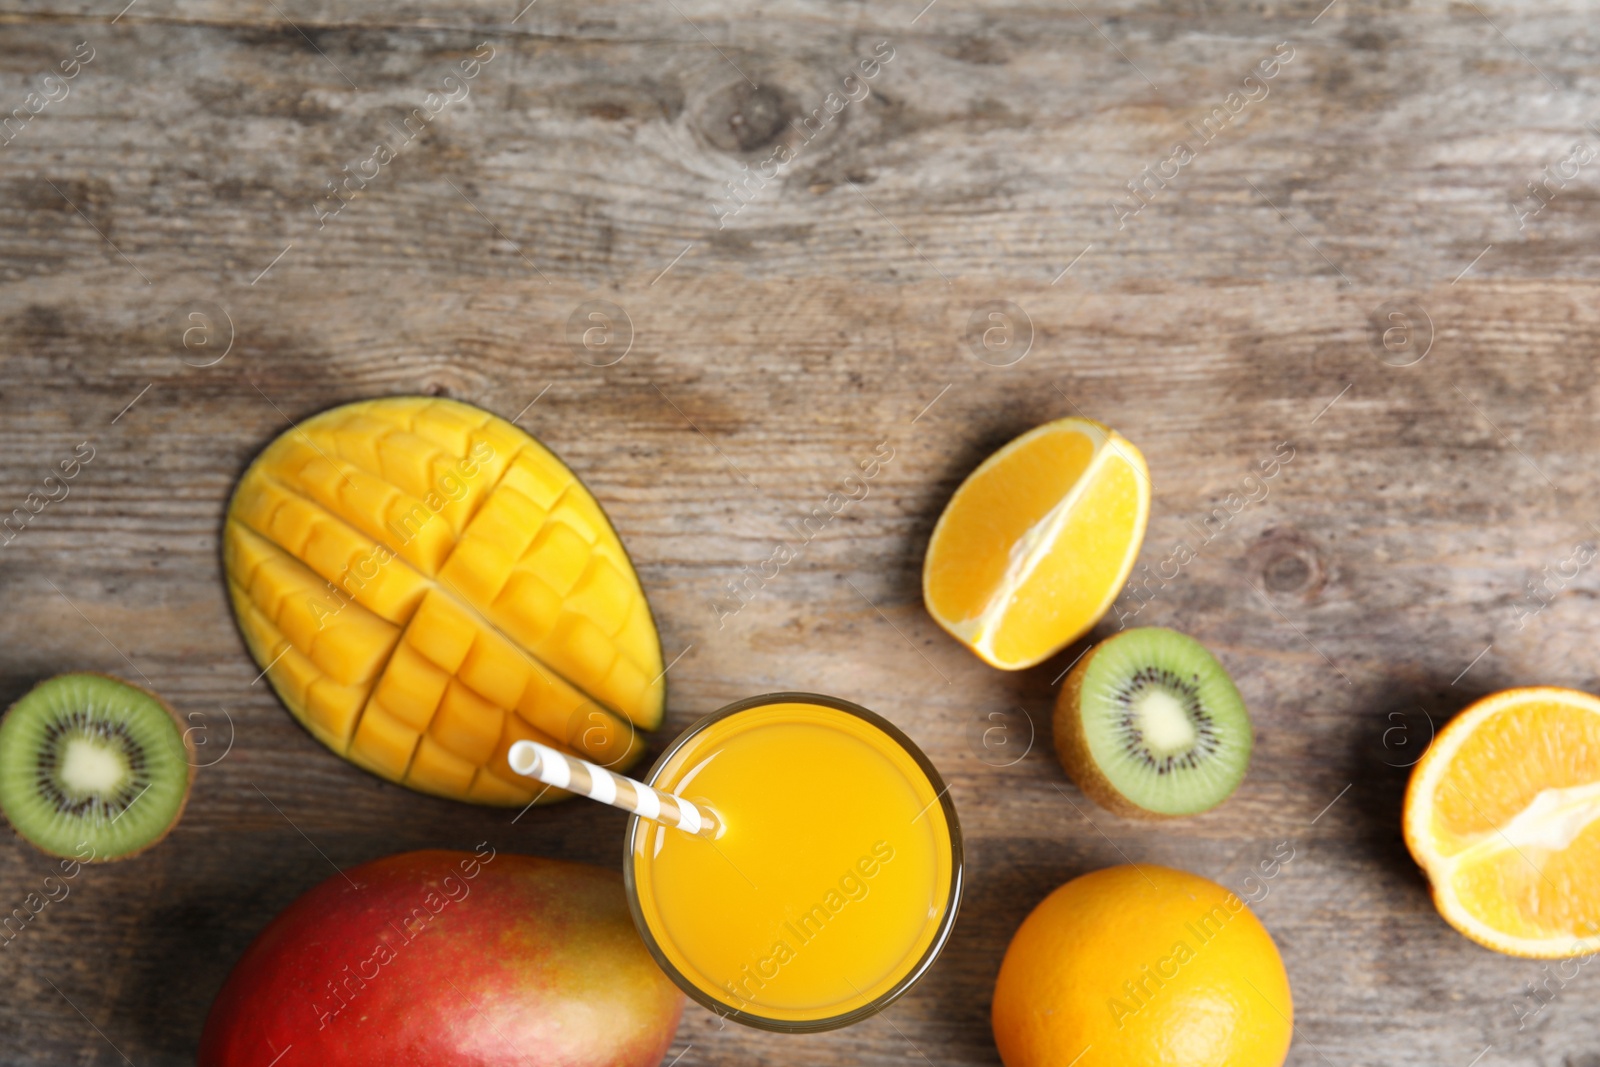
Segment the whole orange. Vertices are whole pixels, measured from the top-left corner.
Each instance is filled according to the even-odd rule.
[[[1285,969],[1273,940],[1242,899],[1220,885],[1190,873],[1153,865],[1129,865],[1098,870],[1062,885],[1035,908],[1016,933],[1003,960],[993,1000],[992,1023],[1001,1059],[1010,1067],[1281,1067],[1292,1039],[1292,998]]]

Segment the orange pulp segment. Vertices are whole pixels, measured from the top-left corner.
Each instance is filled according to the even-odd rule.
[[[1563,958],[1600,947],[1600,795],[1600,698],[1570,689],[1539,687],[1506,690],[1479,700],[1443,729],[1414,770],[1404,804],[1404,832],[1409,849],[1429,877],[1440,914],[1469,938],[1503,953],[1530,958]]]
[[[1010,442],[982,463],[957,489],[935,527],[925,559],[923,582],[925,603],[936,621],[988,663],[1006,670],[1036,665],[1090,629],[1113,603],[1139,552],[1148,519],[1150,483],[1144,458],[1130,442],[1102,424],[1077,417],[1046,423]]]

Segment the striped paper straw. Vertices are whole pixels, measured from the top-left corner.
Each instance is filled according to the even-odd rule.
[[[508,756],[510,768],[517,774],[534,778],[554,787],[567,790],[693,834],[714,838],[720,829],[714,813],[673,794],[665,793],[594,764],[568,755],[541,743],[523,740],[511,745]]]

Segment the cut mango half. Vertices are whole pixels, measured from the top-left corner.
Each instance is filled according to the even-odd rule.
[[[1150,483],[1147,466],[1138,449],[1110,428],[1088,419],[1066,418],[1035,427],[991,455],[958,488],[935,526],[925,558],[923,585],[925,603],[936,622],[986,662],[1003,670],[1035,666],[1089,630],[1108,610],[1124,584],[1142,545],[1149,513]]]
[[[1440,915],[1467,937],[1501,953],[1528,958],[1564,958],[1600,950],[1600,699],[1572,689],[1541,687],[1512,689],[1488,696],[1470,706],[1443,729],[1414,769],[1404,804],[1404,835],[1412,855],[1427,874]]]
[[[659,637],[635,570],[599,504],[570,470],[535,439],[505,420],[464,403],[428,397],[396,397],[349,404],[313,416],[273,441],[245,472],[229,505],[223,537],[224,570],[237,621],[252,655],[295,718],[326,747],[375,774],[425,793],[484,804],[518,806],[565,796],[510,771],[506,752],[518,740],[536,740],[621,771],[645,748],[634,727],[653,730],[663,718],[665,693]]]

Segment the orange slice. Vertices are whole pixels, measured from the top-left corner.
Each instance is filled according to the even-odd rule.
[[[1441,732],[1413,771],[1404,806],[1404,835],[1412,854],[1428,875],[1440,914],[1466,936],[1494,950],[1525,958],[1564,958],[1600,947],[1600,787],[1600,698],[1569,689],[1541,687],[1505,690],[1474,703]]]
[[[1089,630],[1109,608],[1127,578],[1141,546],[1148,518],[1150,483],[1144,458],[1132,444],[1105,425],[1082,418],[1066,418],[1039,426],[1006,445],[982,463],[955,492],[934,529],[925,559],[923,585],[926,606],[937,622],[989,664],[1006,670],[1036,665]]]

